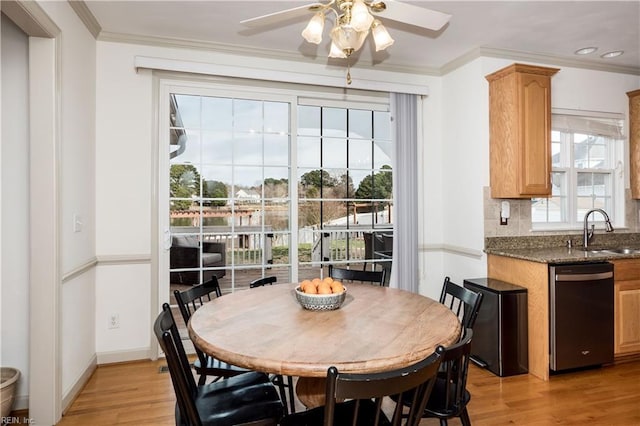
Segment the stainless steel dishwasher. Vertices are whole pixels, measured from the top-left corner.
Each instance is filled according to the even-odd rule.
[[[550,310],[550,369],[557,371],[604,364],[613,362],[614,344],[614,293],[613,264],[612,263],[550,264],[549,294]]]

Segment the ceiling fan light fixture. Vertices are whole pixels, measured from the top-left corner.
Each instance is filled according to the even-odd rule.
[[[371,30],[376,52],[383,50],[395,43],[387,30],[376,17],[380,17],[383,21],[387,19],[430,30],[439,31],[448,23],[452,15],[412,5],[401,0],[315,0],[311,4],[292,7],[281,11],[241,21],[241,23],[251,27],[262,25],[272,24],[282,20],[296,18],[310,12],[314,14],[302,32],[302,36],[308,43],[321,44],[326,19],[330,21],[332,28],[329,32],[331,43],[329,51],[329,58],[347,58],[347,64],[350,70],[350,56],[362,47]],[[348,70],[347,75],[347,85],[351,82],[350,74]]]
[[[322,40],[322,36],[324,28],[325,17],[322,11],[315,14],[311,19],[301,34],[306,41],[310,43],[316,44],[320,44]]]
[[[338,48],[336,44],[332,42],[331,44],[330,51],[328,56],[331,58],[339,58],[343,59],[348,57],[347,56],[340,48]]]
[[[372,25],[372,35],[374,40],[376,51],[386,50],[385,49],[390,46],[394,44],[394,40],[384,26],[380,21],[376,19]]]
[[[374,17],[370,14],[367,6],[363,0],[354,0],[351,10],[351,18],[350,23],[356,31],[368,31],[374,21]]]
[[[363,44],[369,31],[358,31],[348,23],[343,23],[341,18],[339,23],[331,30],[330,36],[334,44],[348,56],[353,52],[359,50]]]

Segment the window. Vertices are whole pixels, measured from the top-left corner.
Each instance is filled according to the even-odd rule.
[[[622,118],[614,114],[580,115],[569,113],[553,113],[552,118],[551,151],[552,155],[552,197],[532,199],[532,222],[535,229],[553,229],[581,227],[586,213],[591,209],[598,208],[605,210],[614,221],[620,223],[624,210],[622,160]],[[593,220],[602,221],[602,217],[596,216]]]
[[[306,93],[307,98],[299,97],[301,90],[254,88],[250,91],[230,86],[224,88],[208,87],[172,85],[166,86],[163,129],[166,157],[161,168],[166,177],[167,205],[163,212],[171,237],[169,260],[169,290],[188,288],[216,276],[224,293],[247,287],[250,281],[261,276],[274,275],[282,282],[318,277],[327,263],[342,263],[357,267],[389,263],[389,258],[373,260],[374,252],[365,250],[365,236],[375,231],[392,236],[392,208],[391,129],[388,95],[363,93],[357,95]]]
[[[309,247],[308,255],[300,257],[300,265],[306,267],[328,263],[347,263],[352,264],[367,261],[373,268],[373,263],[388,263],[388,259],[375,261],[373,240],[367,243],[366,236],[376,230],[372,238],[382,239],[382,235],[392,236],[392,186],[390,113],[385,111],[300,105],[298,109],[298,159],[299,235],[300,247]]]
[[[214,274],[226,290],[231,290],[236,280],[246,283],[266,273],[289,277],[288,245],[290,240],[289,219],[290,208],[288,183],[289,179],[290,115],[289,103],[254,99],[205,96],[171,93],[169,164],[169,210],[172,244],[170,256],[170,279],[172,284],[194,285],[206,281]]]

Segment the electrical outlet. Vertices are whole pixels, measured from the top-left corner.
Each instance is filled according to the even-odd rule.
[[[109,316],[108,321],[108,328],[111,329],[116,329],[120,327],[120,325],[119,314],[115,313],[113,313]]]

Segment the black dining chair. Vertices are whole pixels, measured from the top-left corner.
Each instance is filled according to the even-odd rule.
[[[459,417],[463,426],[472,426],[467,409],[471,396],[466,387],[468,372],[468,368],[473,332],[471,328],[466,328],[460,341],[444,349],[442,356],[442,361],[433,389],[421,417],[434,417],[440,419],[440,426],[446,426],[449,419]],[[411,407],[413,403],[406,394],[402,399],[403,405]]]
[[[375,252],[380,252],[385,250],[384,243],[382,237],[379,233],[375,232],[363,232],[363,237],[365,248],[365,260],[363,263],[363,270],[367,269],[368,264],[367,260],[371,260],[376,259]],[[372,270],[375,270],[376,266],[376,263],[372,263]]]
[[[466,288],[453,283],[448,276],[445,277],[439,301],[453,311],[456,316],[460,319],[463,330],[467,328],[473,328],[482,302],[483,295]]]
[[[375,271],[371,271],[351,269],[338,268],[333,265],[329,265],[328,271],[328,275],[335,280],[346,281],[352,281],[369,282],[376,285],[385,286],[385,282],[386,270]]]
[[[174,296],[184,321],[187,324],[192,314],[205,303],[212,300],[212,296],[217,297],[221,297],[221,291],[217,279],[214,275],[210,280],[200,285],[195,286],[182,292],[178,290],[174,290]],[[201,350],[194,346],[197,357],[193,364],[194,369],[199,376],[198,385],[203,385],[208,377],[213,377],[217,380],[224,378],[232,377],[245,372],[249,370],[232,365],[205,354]]]
[[[400,425],[405,417],[405,425],[415,426],[419,424],[427,402],[431,394],[444,349],[439,346],[436,351],[426,358],[410,366],[386,372],[363,374],[341,373],[334,367],[328,368],[325,395],[325,405],[284,417],[281,426],[317,426],[352,425],[363,426],[386,425]],[[404,396],[410,395],[411,406],[408,414],[403,415],[403,403],[396,403],[390,420],[382,410],[383,399],[390,401],[387,397],[396,394],[401,402]]]
[[[268,277],[264,277],[257,279],[256,279],[250,282],[250,288],[253,288],[262,286],[267,285],[271,285],[276,282],[277,282],[277,277],[275,276],[266,276]]]
[[[278,386],[282,399],[282,401],[289,413],[295,413],[295,401],[293,379],[290,375],[285,378],[281,375],[277,374],[272,377],[273,383]],[[267,276],[251,281],[249,287],[254,288],[273,284],[277,282],[277,276]],[[287,401],[286,390],[288,390],[288,404]]]
[[[170,306],[166,302],[154,323],[154,331],[161,348],[165,355],[176,397],[175,421],[176,425],[193,426],[207,425],[212,426],[253,425],[277,425],[282,417],[284,409],[276,388],[265,373],[248,372],[223,380],[203,385],[196,385]]]

